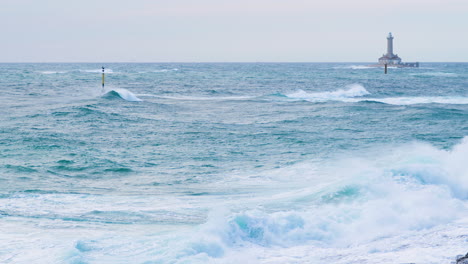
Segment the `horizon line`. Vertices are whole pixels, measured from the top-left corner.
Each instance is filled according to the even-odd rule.
[[[376,62],[351,61],[345,61],[347,62],[341,61],[303,61],[173,61],[175,62],[167,61],[155,61],[151,62],[145,61],[131,61],[99,62],[74,61],[44,61],[40,62],[36,61],[24,62],[15,62],[8,61],[4,62],[0,62],[0,64],[30,64],[34,63],[39,64],[70,63],[97,64],[109,64],[116,63],[114,64],[123,63],[129,64],[134,63],[149,63],[153,64],[162,63],[160,64],[167,63],[167,64],[174,63],[192,64],[203,63],[255,63],[307,63],[353,63],[372,64],[376,64]],[[420,63],[468,63],[468,61],[422,61],[424,62],[418,61],[414,61]]]

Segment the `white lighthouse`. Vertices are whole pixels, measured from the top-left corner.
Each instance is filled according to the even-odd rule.
[[[387,55],[393,56],[393,37],[391,33],[392,32],[390,32],[387,38]]]
[[[379,59],[379,64],[383,65],[387,64],[388,65],[393,65],[397,66],[401,64],[401,59],[397,54],[393,54],[393,37],[391,33],[390,32],[387,38],[387,53],[385,54],[380,58]]]
[[[393,42],[394,36],[393,38],[392,33],[389,33],[387,37],[387,53],[378,59],[378,64],[370,65],[368,66],[375,67],[383,67],[385,66],[402,68],[409,67],[419,67],[419,62],[410,62],[405,63],[401,62],[401,58],[396,54],[393,53]]]

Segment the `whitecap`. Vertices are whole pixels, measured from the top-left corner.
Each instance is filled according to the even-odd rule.
[[[172,69],[161,69],[152,71],[152,72],[157,73],[170,72],[174,71],[178,71],[180,69],[174,68]]]
[[[143,101],[131,92],[129,90],[121,88],[113,88],[105,93],[104,95],[109,95],[114,94],[127,101],[134,101],[132,102]]]
[[[376,102],[394,105],[404,105],[427,104],[435,103],[440,104],[450,104],[463,105],[468,104],[468,97],[444,96],[430,96],[408,97],[384,97],[380,98],[372,97],[361,97],[370,94],[364,87],[358,84],[348,85],[348,89],[340,89],[335,91],[325,92],[320,92],[312,93],[301,90],[285,95],[289,98],[294,99],[304,100],[312,102],[316,102],[337,101],[354,103],[361,102]]]
[[[426,77],[424,76],[435,77],[457,77],[459,76],[455,73],[443,72],[426,72],[422,73],[413,73],[409,75],[416,76],[421,76]]]
[[[451,150],[441,150],[426,144],[414,143],[397,147],[374,149],[360,158],[351,158],[344,160],[337,160],[327,169],[319,171],[321,177],[332,183],[318,191],[306,180],[301,178],[310,171],[292,172],[297,182],[302,182],[302,187],[281,197],[269,196],[266,203],[255,201],[263,205],[253,209],[239,210],[234,212],[213,210],[207,222],[191,235],[188,242],[174,241],[173,248],[179,248],[178,255],[195,261],[201,255],[208,256],[210,260],[218,259],[222,263],[241,253],[244,255],[252,249],[250,263],[267,263],[260,260],[268,260],[268,263],[284,263],[290,257],[300,259],[314,257],[331,260],[317,263],[350,263],[352,259],[362,259],[361,263],[375,263],[377,257],[381,263],[391,263],[385,258],[400,259],[397,263],[412,262],[420,257],[416,254],[408,256],[408,252],[417,252],[422,246],[432,250],[443,246],[444,250],[431,254],[435,264],[450,256],[446,251],[464,243],[466,239],[459,233],[466,233],[468,178],[465,159],[468,154],[468,137]],[[277,211],[268,209],[270,205],[282,205],[284,209]],[[340,261],[335,260],[340,253]],[[346,262],[342,258],[350,258]],[[289,198],[291,206],[287,203]],[[306,200],[303,196],[309,196]]]
[[[359,97],[370,94],[362,85],[358,84],[354,84],[346,87],[349,89],[339,89],[335,91],[323,92],[319,92],[311,93],[300,90],[290,94],[285,94],[288,98],[305,100],[313,102],[336,101],[350,101],[349,98]],[[353,101],[355,100],[350,100]]]
[[[379,102],[387,104],[396,105],[403,105],[426,104],[436,103],[441,104],[456,104],[461,105],[468,104],[468,97],[440,97],[435,96],[431,97],[398,97],[376,98],[368,98],[364,101],[372,101]]]
[[[41,74],[62,74],[67,73],[67,71],[40,71]]]

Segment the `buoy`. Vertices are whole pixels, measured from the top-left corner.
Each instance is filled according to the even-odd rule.
[[[104,94],[104,88],[105,80],[104,71],[105,73],[105,69],[103,66],[102,69],[102,91]]]

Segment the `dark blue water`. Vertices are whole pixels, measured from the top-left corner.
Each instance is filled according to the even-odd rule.
[[[466,251],[468,182],[468,141],[464,139],[468,132],[468,63],[423,63],[420,68],[389,69],[389,74],[365,64],[305,63],[248,63],[120,64],[0,64],[0,245],[0,263],[211,263],[377,263],[449,263],[453,257]],[[106,89],[101,88],[101,65],[106,67]]]

